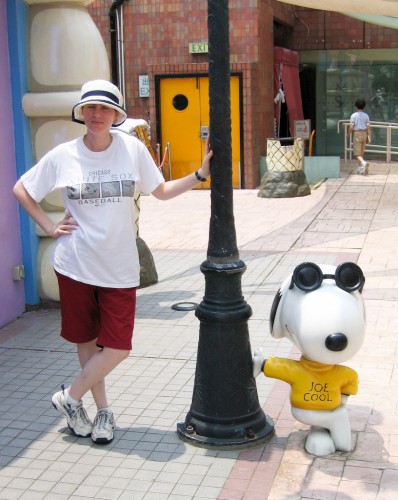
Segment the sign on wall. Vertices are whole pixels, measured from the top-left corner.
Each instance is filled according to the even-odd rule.
[[[309,120],[295,120],[294,123],[294,137],[305,139],[309,139],[310,138],[311,130],[311,120],[307,119]]]
[[[149,79],[148,75],[139,75],[139,97],[149,97]]]
[[[198,43],[189,43],[189,53],[192,54],[203,54],[208,53],[208,43],[206,42],[202,42]]]

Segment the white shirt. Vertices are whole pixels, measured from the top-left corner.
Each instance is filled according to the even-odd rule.
[[[75,280],[102,287],[123,288],[135,287],[139,285],[140,268],[135,238],[134,195],[137,190],[149,194],[164,180],[145,145],[136,138],[122,134],[114,134],[112,143],[104,152],[93,152],[86,147],[81,137],[56,147],[45,155],[36,165],[21,177],[23,185],[33,199],[39,202],[50,192],[57,189],[61,190],[65,210],[69,211],[78,224],[77,229],[70,234],[56,238],[53,253],[53,265],[58,272]]]
[[[354,123],[354,131],[361,130],[367,130],[367,124],[368,126],[370,120],[368,114],[362,111],[358,111],[354,113],[353,113],[350,118],[350,123]]]

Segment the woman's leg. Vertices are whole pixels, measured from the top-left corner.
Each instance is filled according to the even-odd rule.
[[[91,342],[81,344],[77,344],[77,349],[79,361],[82,369],[83,369],[92,356],[99,352],[99,348],[96,344],[96,340]],[[103,379],[96,384],[91,390],[94,400],[96,404],[97,408],[104,408],[108,406],[105,387],[105,380]]]
[[[69,396],[75,400],[79,400],[83,397],[85,393],[91,390],[93,397],[98,408],[107,408],[108,406],[105,389],[105,377],[129,355],[130,350],[122,350],[109,348],[105,347],[100,349],[95,345],[95,341],[88,343],[79,345],[78,350],[79,359],[82,366],[82,371],[68,389]]]
[[[105,377],[122,361],[127,357],[131,349],[131,341],[134,324],[136,290],[132,288],[124,289],[117,289],[98,287],[79,282],[57,273],[60,291],[62,322],[62,336],[69,341],[77,344],[78,357],[82,370],[79,375],[67,390],[69,396],[78,402],[90,389],[98,408],[107,408],[108,404],[105,390]],[[111,347],[98,348],[98,345]]]
[[[132,336],[133,332],[136,300],[136,288],[121,289],[97,288],[98,317],[99,321],[98,336],[94,341],[82,344],[78,351],[83,370],[67,390],[71,398],[78,400],[89,390],[91,390],[98,409],[108,408],[108,404],[105,391],[105,377],[124,360],[128,357],[132,346]],[[105,346],[99,349],[96,345]]]
[[[135,302],[135,289],[111,289],[93,286],[78,282],[57,273],[60,291],[62,320],[62,336],[67,340],[77,344],[78,357],[82,370],[78,376],[65,392],[63,389],[52,396],[52,402],[55,408],[66,416],[69,428],[78,436],[91,436],[94,442],[107,443],[112,440],[115,422],[106,397],[105,377],[121,362],[129,355],[134,324]],[[98,411],[93,426],[80,400],[88,390],[92,392]]]
[[[67,393],[74,399],[80,398],[90,389],[94,398],[97,408],[97,414],[95,418],[91,432],[91,438],[96,443],[101,443],[105,444],[110,442],[114,439],[115,419],[113,413],[109,407],[106,395],[105,384],[105,377],[109,373],[122,361],[128,356],[130,350],[118,350],[105,347],[100,349],[93,343],[88,345],[80,345],[78,349],[79,358],[82,365],[82,371],[69,388]]]

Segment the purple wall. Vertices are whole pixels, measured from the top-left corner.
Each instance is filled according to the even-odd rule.
[[[16,180],[16,172],[13,129],[13,114],[11,96],[7,32],[6,1],[0,0],[0,114],[2,123],[0,137],[0,327],[16,319],[25,310],[24,287],[24,281],[13,281],[12,272],[13,266],[22,264],[21,242],[19,233],[20,229],[17,203],[12,193],[12,188]]]

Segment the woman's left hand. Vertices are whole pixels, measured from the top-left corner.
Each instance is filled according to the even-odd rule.
[[[213,156],[213,152],[210,147],[210,133],[207,137],[205,147],[205,154],[201,168],[199,169],[199,173],[201,177],[208,178],[210,175],[210,160]]]

